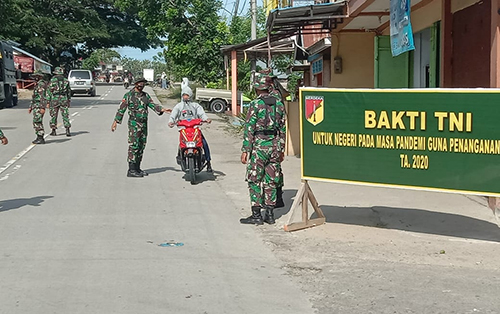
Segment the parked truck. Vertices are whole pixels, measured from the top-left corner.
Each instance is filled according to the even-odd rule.
[[[14,63],[14,58],[12,46],[6,41],[0,41],[0,108],[11,107],[17,105],[18,99],[17,89],[16,84],[16,71]]]
[[[216,89],[202,88],[197,88],[196,91],[195,99],[206,108],[216,113],[222,113],[226,111],[231,106],[232,100],[232,94],[231,90]],[[241,91],[238,92],[237,100],[238,104],[242,104],[242,97],[245,102],[248,100],[243,96]]]

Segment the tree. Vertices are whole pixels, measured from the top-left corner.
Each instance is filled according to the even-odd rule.
[[[148,37],[145,29],[138,21],[138,12],[130,8],[118,9],[115,4],[115,0],[67,0],[63,1],[41,0],[0,0],[0,17],[6,16],[7,24],[2,19],[2,26],[0,30],[0,36],[18,41],[22,44],[24,49],[49,61],[55,65],[60,65],[82,57],[88,57],[95,49],[125,46],[133,46],[144,50],[162,43],[157,39]]]
[[[176,80],[186,76],[193,80],[205,83],[219,79],[223,76],[223,59],[220,50],[221,45],[226,44],[229,30],[226,24],[218,14],[221,4],[219,0],[117,0],[121,8],[128,8],[132,10],[138,10],[138,15],[143,25],[147,28],[149,37],[157,37],[164,38],[165,49],[163,55],[170,72]]]
[[[109,64],[118,61],[121,57],[117,51],[107,48],[104,49],[97,49],[96,51],[92,52],[90,56],[83,61],[82,66],[84,69],[93,70],[98,67],[102,64]]]

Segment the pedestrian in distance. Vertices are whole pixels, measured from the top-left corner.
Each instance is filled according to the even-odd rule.
[[[181,92],[181,101],[174,107],[170,116],[168,124],[171,128],[180,120],[200,119],[208,123],[211,123],[211,119],[209,119],[207,115],[202,106],[195,102],[191,101],[193,93],[189,86],[185,85]],[[207,172],[213,172],[211,161],[211,157],[210,150],[208,144],[204,135],[202,133],[202,138],[203,148],[205,156],[205,160],[207,161]],[[180,158],[180,152],[178,152],[178,158]]]
[[[71,126],[69,116],[69,110],[71,99],[71,91],[68,79],[62,75],[65,73],[61,67],[56,67],[53,72],[54,76],[51,79],[48,85],[47,92],[48,107],[51,118],[50,123],[51,131],[50,135],[55,136],[57,127],[57,118],[60,110],[63,120],[63,124],[66,130],[66,136],[71,136],[70,129]]]
[[[41,72],[41,70],[36,70],[31,76],[36,80],[36,84],[32,94],[32,98],[29,109],[28,108],[28,113],[33,113],[33,126],[36,135],[36,139],[31,142],[34,144],[45,144],[44,136],[43,117],[45,113],[45,109],[47,106],[47,90],[49,82],[45,77],[44,73]]]
[[[8,140],[7,138],[2,131],[1,129],[0,132],[0,140],[3,145],[7,145],[8,144]]]
[[[162,72],[161,77],[161,87],[162,89],[166,89],[167,87],[167,77],[165,72]]]
[[[171,112],[171,109],[164,108],[160,105],[154,104],[149,94],[143,91],[147,80],[143,78],[138,78],[134,83],[134,88],[126,93],[123,97],[111,127],[111,131],[115,131],[118,124],[122,122],[126,110],[128,109],[129,118],[128,123],[128,159],[129,168],[127,173],[127,177],[141,177],[149,175],[140,168],[147,139],[148,108],[154,110],[159,116],[166,112]]]
[[[258,72],[255,77],[254,86],[258,97],[250,103],[246,117],[241,158],[241,162],[247,165],[246,179],[248,183],[251,205],[251,213],[249,217],[240,219],[240,223],[262,225],[264,221],[269,224],[275,224],[274,211],[277,195],[276,185],[280,171],[281,163],[284,157],[285,131],[285,112],[283,103],[277,98],[269,94],[272,84],[272,78],[268,75]],[[263,219],[261,212],[265,208],[265,214]]]

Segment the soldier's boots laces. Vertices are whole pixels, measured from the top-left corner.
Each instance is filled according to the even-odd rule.
[[[45,141],[43,135],[37,135],[37,138],[33,141],[31,142],[34,144],[45,144]]]
[[[56,136],[56,129],[52,129],[52,132],[49,134],[52,136]]]
[[[71,136],[70,129],[71,128],[66,128],[66,136],[69,137]]]
[[[131,162],[130,164],[129,162],[129,169],[127,173],[127,177],[143,177],[143,174],[137,171],[136,168],[136,164]]]
[[[246,224],[263,225],[263,221],[261,213],[261,208],[257,206],[252,206],[252,215],[248,216],[250,217],[240,219],[240,223],[242,224]]]
[[[266,211],[265,212],[263,221],[269,224],[273,224],[275,223],[274,212],[274,208],[270,207],[266,207]]]
[[[211,164],[211,163],[209,160],[207,163],[207,172],[212,173],[213,171]]]
[[[285,206],[283,199],[283,194],[282,187],[278,187],[277,190],[277,196],[275,208],[281,208]]]

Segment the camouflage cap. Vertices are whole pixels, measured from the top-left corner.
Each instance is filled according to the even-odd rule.
[[[60,67],[56,67],[53,72],[53,74],[57,75],[61,75],[64,74],[64,70]]]
[[[134,82],[134,84],[137,84],[142,82],[146,83],[148,82],[145,78],[141,77],[137,78]]]
[[[254,83],[253,85],[255,89],[260,90],[268,90],[272,85],[272,78],[268,74],[260,73],[260,72],[255,74]]]
[[[38,69],[34,71],[31,75],[32,77],[39,76],[41,77],[45,75],[40,69]]]

